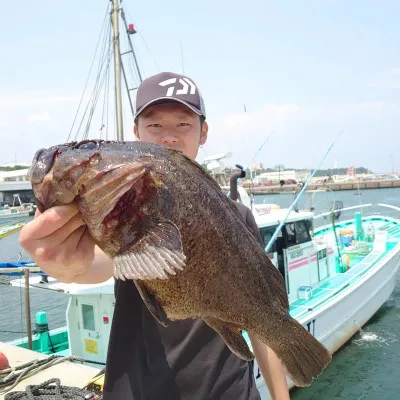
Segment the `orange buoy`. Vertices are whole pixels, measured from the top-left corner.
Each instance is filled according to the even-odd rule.
[[[5,354],[1,352],[0,353],[0,371],[5,369],[10,368],[9,362]]]

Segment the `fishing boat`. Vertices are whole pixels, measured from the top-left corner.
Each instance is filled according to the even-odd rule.
[[[343,221],[338,220],[342,211],[353,211],[352,207],[345,208],[334,205],[324,214],[316,215],[313,211],[281,208],[277,205],[258,205],[251,201],[246,191],[238,185],[235,201],[240,201],[252,209],[269,258],[284,278],[290,305],[290,314],[333,353],[340,349],[376,312],[389,297],[393,291],[400,259],[400,220],[377,212],[366,216],[369,205],[357,205],[352,217]],[[60,290],[70,296],[66,313],[66,326],[55,330],[49,328],[46,314],[41,311],[36,314],[36,333],[8,343],[14,346],[29,348],[42,354],[75,355],[100,365],[105,363],[112,319],[115,303],[113,278],[103,283],[94,285],[53,283],[53,290]],[[113,42],[116,92],[117,140],[123,140],[121,97],[121,70],[126,84],[119,45],[118,16],[123,17],[131,48],[130,53],[135,56],[130,38],[134,31],[133,26],[126,24],[121,6],[117,0],[112,0]],[[256,360],[253,364],[258,389],[263,400],[270,399],[267,387],[261,375]],[[379,208],[387,209],[391,205],[377,204]],[[325,219],[326,223],[318,227],[316,222]],[[251,348],[247,333],[243,331],[243,335]],[[50,285],[44,282],[42,289],[49,289]],[[289,388],[294,384],[288,379]]]
[[[284,277],[290,303],[290,314],[334,354],[361,329],[388,299],[394,290],[400,262],[400,220],[377,213],[365,215],[365,208],[363,216],[360,211],[355,211],[353,217],[339,222],[335,220],[335,211],[320,215],[307,211],[291,211],[277,238],[268,253],[272,262]],[[280,222],[287,214],[288,210],[271,209],[271,211],[258,213],[256,205],[256,219],[265,245],[267,245]],[[255,362],[255,371],[258,387],[263,399],[269,399],[268,391]],[[314,229],[316,221],[328,215],[333,222]],[[294,385],[288,378],[288,384],[291,389]],[[376,204],[381,208],[389,206],[385,204]],[[351,211],[354,207],[350,207],[341,211]]]
[[[16,223],[4,226],[0,226],[0,239],[4,238],[17,232],[20,231],[25,224],[21,222],[22,223]]]
[[[13,202],[12,206],[7,206],[9,205],[3,206],[0,210],[0,219],[5,218],[12,218],[25,217],[34,215],[36,207],[33,203],[23,203],[20,198],[19,194],[13,194]]]

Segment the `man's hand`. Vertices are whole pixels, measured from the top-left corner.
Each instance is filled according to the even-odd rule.
[[[270,348],[256,337],[252,335],[249,335],[257,362],[272,399],[275,400],[290,400],[289,391],[286,380],[286,376],[281,362],[271,348]]]
[[[62,282],[68,283],[79,281],[79,277],[83,276],[89,272],[95,256],[95,243],[90,235],[79,211],[75,204],[63,206],[56,206],[41,213],[37,211],[33,220],[24,226],[20,233],[19,241],[21,245],[37,264],[49,275]]]

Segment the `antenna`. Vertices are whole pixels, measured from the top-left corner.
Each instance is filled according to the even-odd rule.
[[[183,48],[182,39],[180,42],[181,61],[182,72],[183,76],[185,74],[184,69],[184,63]]]

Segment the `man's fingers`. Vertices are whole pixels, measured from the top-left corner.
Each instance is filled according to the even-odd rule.
[[[77,214],[79,211],[75,204],[71,204],[67,206],[56,206],[49,209],[24,226],[20,234],[20,243],[22,244],[36,240],[42,239],[52,234],[64,225]]]
[[[90,234],[87,225],[83,228],[85,228],[76,247],[75,252],[76,259],[90,264],[93,262],[95,255],[95,242]]]
[[[85,228],[85,229],[81,237],[76,249],[79,253],[86,253],[87,248],[89,248],[89,246],[93,246],[93,256],[94,254],[94,245],[95,243],[91,235],[90,234],[88,229],[86,225]]]
[[[64,246],[64,243],[67,242],[69,243],[69,239],[71,236],[75,238],[74,233],[81,227],[85,225],[85,224],[80,213],[73,216],[69,221],[62,226],[56,231],[51,234],[51,245],[53,248],[60,245]],[[41,239],[47,241],[48,237]]]
[[[63,250],[57,254],[57,258],[56,263],[61,264],[72,263],[77,264],[81,263],[85,267],[88,261],[83,258],[84,251],[80,252],[78,250],[78,246],[86,230],[86,226],[80,226],[63,241],[60,247]]]

